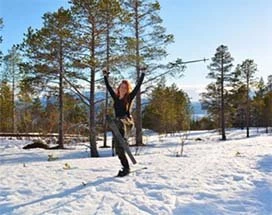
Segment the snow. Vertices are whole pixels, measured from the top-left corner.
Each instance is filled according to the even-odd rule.
[[[245,130],[232,129],[227,131],[227,141],[220,141],[220,135],[214,131],[190,131],[186,139],[184,134],[166,135],[161,135],[145,130],[144,139],[146,146],[139,149],[131,147],[133,152],[137,151],[136,159],[139,164],[131,165],[132,169],[147,167],[147,169],[137,171],[124,178],[114,178],[120,167],[118,157],[111,157],[111,148],[99,149],[101,158],[88,158],[89,151],[85,142],[70,146],[71,150],[52,150],[35,149],[25,150],[21,148],[30,142],[26,140],[14,140],[0,139],[0,214],[74,214],[108,214],[206,214],[210,215],[215,214],[258,214],[263,215],[272,214],[272,135],[252,129],[250,138],[245,138],[246,134]],[[176,156],[180,151],[180,144],[185,139],[183,156]],[[57,159],[53,161],[48,161],[49,156]]]

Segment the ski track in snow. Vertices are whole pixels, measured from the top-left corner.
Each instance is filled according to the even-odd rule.
[[[40,149],[25,150],[21,148],[29,142],[22,140],[8,140],[0,139],[0,214],[102,214],[191,214],[258,214],[262,215],[272,214],[272,137],[268,135],[251,131],[253,137],[245,138],[245,131],[232,129],[227,131],[227,141],[220,141],[218,133],[214,131],[202,131],[190,132],[184,147],[184,154],[181,158],[175,156],[180,149],[181,134],[161,136],[147,131],[144,138],[148,145],[138,150],[139,155],[135,157],[139,164],[131,165],[132,169],[147,166],[146,170],[139,170],[124,178],[114,178],[120,166],[118,157],[111,157],[111,149],[99,149],[102,158],[89,158],[87,149],[83,144],[75,145],[73,150],[65,150],[51,151]],[[58,158],[54,161],[47,161],[49,153]],[[72,169],[64,170],[65,164],[69,164]],[[132,152],[137,149],[132,147]],[[200,137],[200,141],[195,139]]]

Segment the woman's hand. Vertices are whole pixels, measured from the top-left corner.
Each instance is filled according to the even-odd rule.
[[[106,69],[108,68],[104,68],[102,69],[103,75],[104,76],[108,76],[110,72]]]
[[[147,66],[142,66],[144,67],[140,67],[140,71],[145,74],[147,71]]]

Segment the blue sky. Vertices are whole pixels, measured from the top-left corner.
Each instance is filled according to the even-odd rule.
[[[160,0],[161,8],[161,15],[168,33],[174,34],[176,42],[168,47],[169,56],[166,60],[173,60],[177,58],[181,58],[185,61],[204,58],[211,58],[214,54],[217,47],[222,44],[227,45],[231,53],[235,60],[234,65],[240,63],[247,58],[254,59],[258,66],[258,70],[257,77],[263,77],[266,82],[267,76],[272,74],[272,1],[270,0],[197,0]],[[1,33],[4,41],[1,45],[1,49],[5,54],[11,46],[22,41],[23,35],[28,27],[39,28],[42,26],[42,15],[46,12],[51,12],[56,11],[60,6],[68,7],[68,0],[0,0],[0,15],[4,20],[4,27]],[[211,80],[206,78],[208,72],[207,67],[208,63],[201,63],[189,64],[182,78],[178,79],[169,78],[168,83],[176,83],[180,88],[185,90],[194,101],[198,99],[198,93],[202,91]]]

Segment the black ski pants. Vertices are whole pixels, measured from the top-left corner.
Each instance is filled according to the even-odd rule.
[[[123,138],[124,137],[127,141],[134,124],[133,122],[134,121],[129,118],[117,118],[116,117],[115,122]],[[113,143],[116,153],[117,154],[122,166],[123,166],[124,169],[129,169],[129,163],[127,158],[125,154],[125,150],[124,149],[115,137],[113,135]]]

